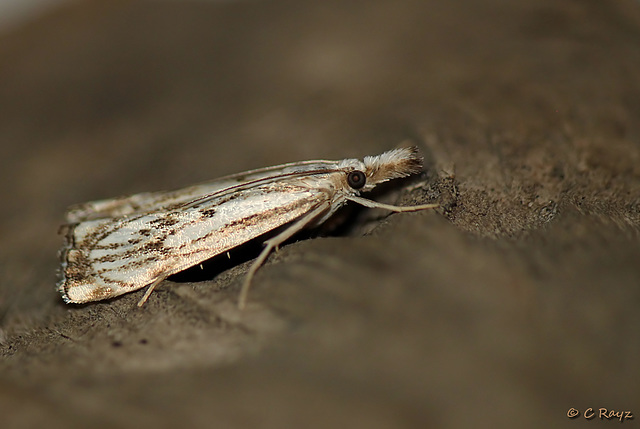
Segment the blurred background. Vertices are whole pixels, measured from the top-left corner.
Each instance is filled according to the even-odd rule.
[[[31,19],[35,19],[40,15],[62,3],[65,0],[3,0],[0,4],[0,31],[4,32],[21,25]]]

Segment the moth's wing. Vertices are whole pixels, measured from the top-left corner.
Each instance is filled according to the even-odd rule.
[[[208,184],[195,185],[174,191],[146,192],[132,195],[77,204],[69,207],[64,217],[68,223],[76,223],[91,220],[113,218],[150,212],[159,210],[165,207],[175,207],[204,195],[217,192],[234,184],[226,182],[212,182]]]
[[[112,218],[161,210],[162,209],[169,210],[177,208],[182,205],[206,196],[212,196],[237,187],[250,188],[261,185],[270,181],[276,181],[281,177],[286,177],[293,172],[301,172],[337,166],[337,161],[316,160],[291,163],[243,172],[227,176],[214,180],[171,191],[148,192],[78,204],[69,207],[65,215],[66,221],[71,224],[95,219]]]
[[[90,220],[70,226],[67,233],[67,246],[63,249],[62,278],[58,289],[66,302],[79,303],[110,298],[139,289],[157,280],[191,267],[298,218],[321,204],[331,200],[332,196],[327,191],[306,186],[297,186],[289,182],[275,182],[244,190],[218,198],[207,199],[205,203],[191,208],[166,212],[154,212],[115,218]]]

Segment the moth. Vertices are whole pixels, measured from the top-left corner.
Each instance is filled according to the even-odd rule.
[[[421,172],[423,160],[415,147],[394,149],[377,156],[368,156],[363,159],[321,160],[296,162],[243,172],[173,191],[143,193],[71,206],[66,213],[65,243],[61,251],[61,279],[57,286],[65,303],[83,303],[107,299],[147,287],[137,306],[142,306],[156,286],[170,276],[272,231],[274,235],[264,241],[264,248],[251,265],[244,279],[238,301],[239,308],[245,307],[252,278],[271,252],[301,230],[321,225],[348,201],[372,208],[379,208],[397,212],[415,211],[435,208],[439,204],[427,204],[412,206],[394,206],[363,198],[359,193],[369,191],[382,182]]]

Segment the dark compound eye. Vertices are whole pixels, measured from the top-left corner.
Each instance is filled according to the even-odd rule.
[[[366,178],[365,174],[361,171],[356,170],[349,173],[347,177],[347,181],[350,187],[354,189],[359,189],[363,187],[366,183]]]

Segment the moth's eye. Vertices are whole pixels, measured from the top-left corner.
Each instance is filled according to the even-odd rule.
[[[350,187],[354,189],[359,189],[363,187],[366,183],[366,178],[365,174],[361,171],[356,170],[349,173],[347,177],[347,181]]]

